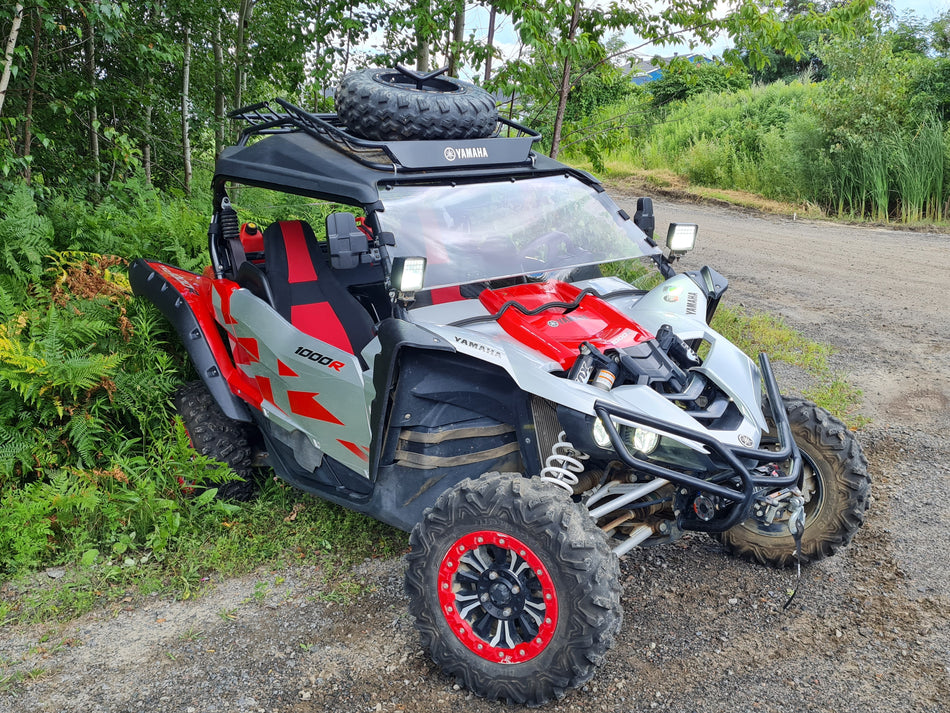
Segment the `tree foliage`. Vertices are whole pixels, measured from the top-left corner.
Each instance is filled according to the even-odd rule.
[[[662,77],[648,84],[648,89],[656,106],[662,106],[674,101],[680,101],[696,95],[708,92],[723,93],[749,87],[751,80],[749,74],[744,68],[717,62],[695,62],[678,56],[663,68]]]
[[[175,190],[186,187],[190,155],[195,155],[195,169],[209,166],[233,130],[225,116],[228,111],[278,94],[318,111],[329,109],[334,87],[343,73],[369,63],[446,63],[472,74],[480,71],[497,52],[483,37],[465,33],[465,10],[474,4],[458,0],[438,4],[429,0],[366,0],[356,5],[348,0],[228,0],[207,6],[173,0],[147,0],[134,6],[122,0],[42,0],[33,4],[0,9],[0,36],[11,37],[15,17],[22,23],[9,60],[10,80],[0,118],[0,170],[9,188],[13,175],[46,189],[103,193],[103,185],[139,172],[162,187]],[[858,0],[820,12],[811,10],[788,17],[753,0],[736,0],[721,15],[714,0],[683,0],[663,4],[595,3],[576,0],[494,0],[487,5],[515,28],[522,47],[518,58],[492,64],[498,69],[488,80],[490,87],[516,99],[520,118],[538,118],[556,153],[564,120],[570,122],[585,94],[602,92],[609,62],[634,48],[611,48],[609,39],[624,31],[634,31],[644,44],[683,40],[702,42],[723,34],[743,41],[748,59],[758,66],[774,47],[797,58],[804,48],[800,34],[810,29],[843,30],[872,0]],[[183,101],[185,35],[192,50],[187,65],[191,88]]]

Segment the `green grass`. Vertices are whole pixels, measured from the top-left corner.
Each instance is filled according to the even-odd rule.
[[[861,397],[861,391],[849,383],[843,375],[832,370],[828,362],[833,350],[830,346],[811,341],[789,326],[780,318],[764,313],[749,314],[738,309],[720,306],[710,325],[753,359],[761,352],[765,352],[773,362],[784,362],[800,368],[813,378],[815,385],[804,391],[803,395],[844,421],[850,428],[855,429],[867,424],[869,420],[857,412]]]
[[[183,599],[200,596],[206,589],[224,578],[243,575],[263,565],[270,569],[299,564],[316,565],[323,571],[328,596],[347,598],[353,587],[347,576],[353,565],[367,558],[396,556],[406,550],[409,536],[375,520],[270,481],[257,501],[242,504],[215,525],[181,534],[161,559],[142,557],[102,560],[86,568],[77,563],[66,566],[66,574],[55,582],[42,573],[24,574],[9,581],[8,589],[16,592],[0,602],[0,625],[70,619],[96,607],[119,606],[155,594]],[[261,600],[268,592],[266,583],[255,588],[255,600]]]
[[[9,674],[0,674],[0,693],[5,693],[14,689],[16,685],[28,679],[35,680],[41,677],[46,671],[41,668],[36,668],[26,672],[19,671]]]

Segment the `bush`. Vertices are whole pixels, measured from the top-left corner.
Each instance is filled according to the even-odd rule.
[[[197,214],[185,204],[163,204],[153,192],[124,186],[96,207],[57,196],[43,210],[23,184],[0,199],[0,238],[6,272],[0,279],[0,486],[3,491],[4,524],[0,539],[0,567],[8,572],[55,559],[71,548],[98,545],[112,536],[119,520],[138,532],[138,545],[156,549],[155,523],[140,518],[132,503],[142,504],[164,519],[174,508],[160,502],[169,492],[168,474],[180,469],[183,458],[169,459],[170,395],[189,370],[177,347],[171,347],[164,320],[145,301],[133,300],[124,271],[127,259],[89,249],[124,249],[126,255],[151,251],[179,254],[191,265],[200,260],[187,240],[168,238],[184,222],[195,223]],[[152,464],[169,463],[164,479],[131,477],[136,458]]]
[[[947,216],[950,175],[946,129],[940,120],[945,61],[909,56],[894,57],[887,42],[873,35],[848,42],[831,39],[820,44],[818,51],[831,76],[827,81],[814,85],[804,76],[800,81],[693,95],[650,115],[624,137],[613,131],[612,152],[649,169],[666,169],[678,172],[698,184],[754,191],[775,199],[814,203],[835,214],[881,221],[941,220]],[[665,88],[659,81],[649,85],[656,102],[678,80],[691,91],[699,85],[687,85],[671,71]],[[677,66],[697,76],[704,71],[715,77],[715,70],[681,64]],[[601,114],[627,108],[627,103],[603,109]],[[926,97],[911,95],[915,87],[928,90]]]
[[[675,101],[682,101],[701,94],[730,92],[748,88],[751,83],[750,75],[742,68],[717,62],[694,62],[684,58],[675,58],[664,68],[660,78],[649,83],[646,87],[652,96],[653,104],[658,107],[663,106]]]

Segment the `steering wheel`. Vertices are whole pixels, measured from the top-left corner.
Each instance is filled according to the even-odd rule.
[[[547,270],[570,264],[575,261],[576,255],[571,251],[572,246],[571,239],[566,233],[559,231],[551,231],[534,239],[521,249],[520,255],[523,265],[528,271]]]

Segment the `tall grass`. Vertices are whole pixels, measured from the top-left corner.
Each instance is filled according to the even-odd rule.
[[[837,214],[885,222],[892,219],[910,223],[926,220],[936,221],[945,218],[945,148],[942,127],[935,118],[929,117],[918,126],[910,130],[895,127],[890,132],[870,138],[851,137],[837,145],[833,157]]]
[[[904,117],[904,124],[893,122],[861,128],[861,122],[832,122],[840,92],[833,92],[828,83],[814,84],[806,78],[788,84],[777,83],[729,93],[699,95],[665,110],[648,112],[641,97],[629,98],[626,103],[603,108],[589,120],[591,125],[610,126],[611,141],[603,161],[677,172],[696,185],[752,191],[773,199],[818,205],[831,214],[883,222],[894,220],[910,222],[947,220],[950,203],[950,145],[942,123],[932,116]],[[583,144],[570,148],[576,156],[584,155]],[[622,116],[627,132],[618,132],[617,118]]]
[[[945,149],[942,128],[936,119],[930,118],[921,124],[916,132],[893,146],[894,178],[900,197],[901,219],[906,222],[916,222],[926,218],[933,220],[939,218],[943,206],[944,192]]]

